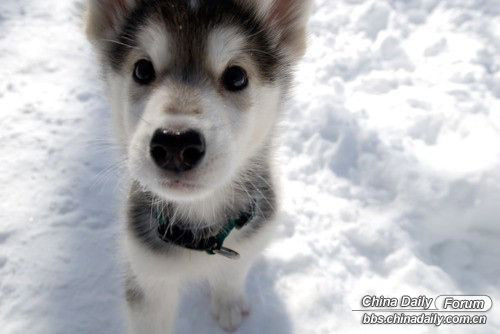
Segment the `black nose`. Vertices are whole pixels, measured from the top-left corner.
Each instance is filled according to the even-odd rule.
[[[158,167],[168,171],[177,172],[181,172],[191,170],[201,161],[205,154],[205,141],[202,135],[196,131],[192,130],[185,132],[173,132],[163,129],[159,129],[154,134],[150,144],[150,149],[151,157]]]

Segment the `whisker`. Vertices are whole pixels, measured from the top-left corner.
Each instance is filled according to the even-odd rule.
[[[107,39],[101,39],[101,41],[102,41],[119,45],[127,47],[132,49],[139,50],[140,50],[140,48],[115,40]]]

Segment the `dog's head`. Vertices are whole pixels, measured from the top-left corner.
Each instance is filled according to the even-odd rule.
[[[110,94],[119,134],[128,154],[128,166],[133,178],[152,191],[168,199],[179,200],[209,195],[213,191],[230,183],[250,160],[269,143],[282,104],[290,86],[292,68],[305,52],[305,32],[310,0],[90,0],[88,13],[87,34],[99,52]]]

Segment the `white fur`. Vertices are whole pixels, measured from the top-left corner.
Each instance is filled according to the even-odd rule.
[[[222,73],[224,70],[232,60],[238,60],[238,56],[240,56],[242,47],[244,44],[244,36],[235,28],[216,28],[209,34],[207,44],[207,57],[209,65],[214,73]]]
[[[142,30],[140,35],[139,40],[143,41],[143,45],[147,48],[145,51],[145,57],[150,57],[152,62],[157,66],[157,71],[161,71],[167,67],[171,59],[171,53],[167,51],[171,50],[172,46],[169,39],[169,35],[162,26],[155,25],[151,25]]]

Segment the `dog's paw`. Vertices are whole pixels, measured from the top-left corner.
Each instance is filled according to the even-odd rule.
[[[212,303],[212,314],[214,318],[219,324],[222,329],[228,332],[235,332],[241,325],[243,321],[244,317],[248,316],[250,312],[250,308],[248,304],[243,297],[230,301],[222,299],[213,298]]]

